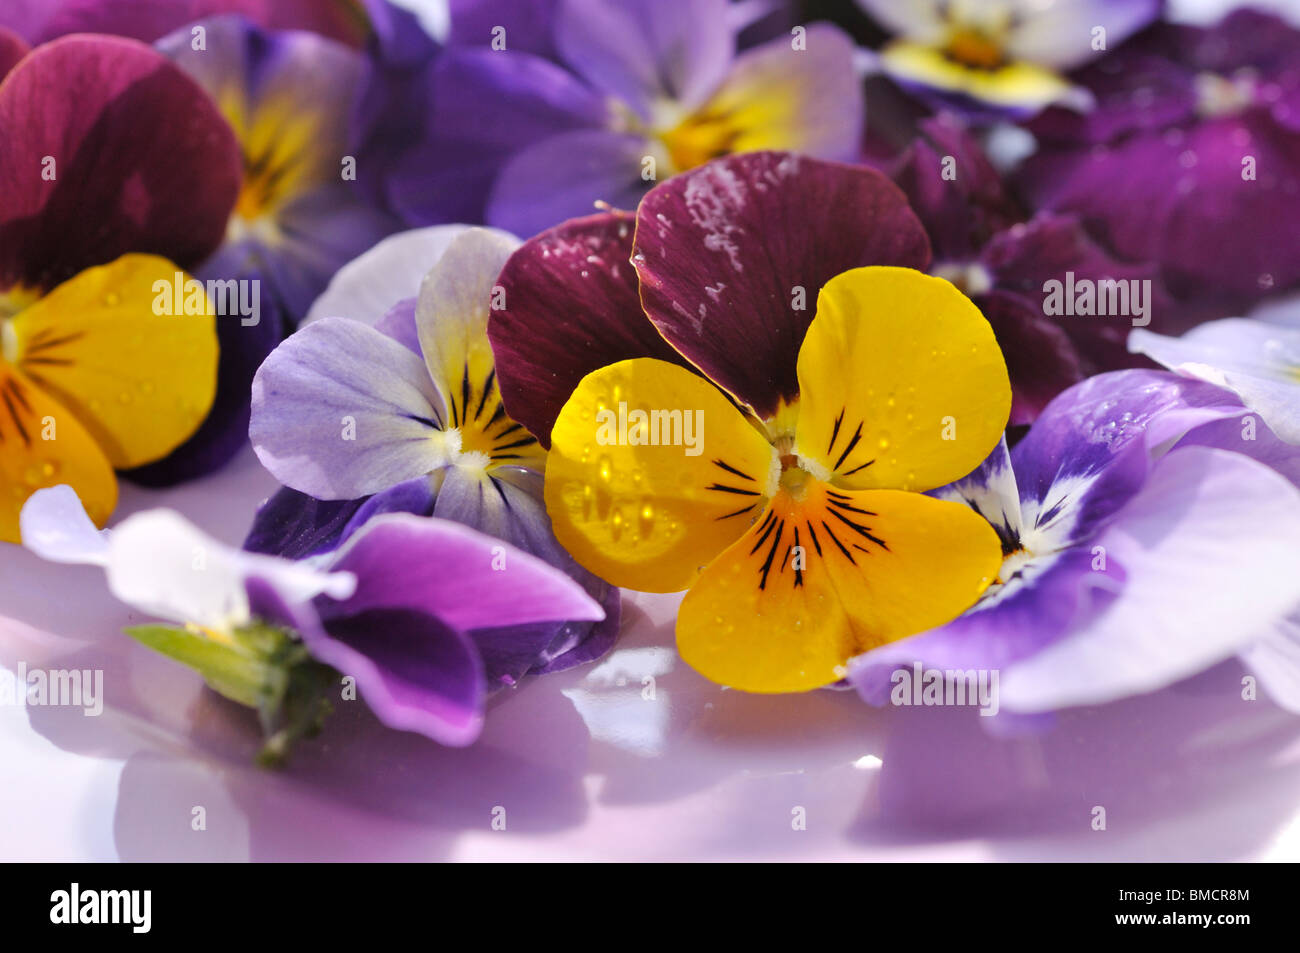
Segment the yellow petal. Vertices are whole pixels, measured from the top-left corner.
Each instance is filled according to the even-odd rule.
[[[552,431],[544,495],[557,537],[582,565],[614,584],[643,591],[667,592],[685,589],[696,579],[701,568],[746,530],[774,490],[779,465],[774,450],[717,388],[694,373],[668,362],[645,358],[616,363],[586,375],[561,411]]]
[[[995,577],[1001,560],[1000,543],[988,523],[965,505],[894,490],[839,492],[811,477],[793,492],[782,489],[763,519],[706,569],[679,608],[676,643],[684,660],[714,682],[753,692],[770,693],[809,690],[841,679],[848,659],[866,650],[941,625],[970,607]]]
[[[107,265],[90,268],[62,284],[13,319],[17,348],[17,365],[24,374],[79,417],[116,469],[138,466],[161,458],[193,434],[209,411],[215,395],[218,346],[211,304],[203,294],[200,314],[155,313],[175,308],[174,289],[178,273],[183,290],[190,279],[172,263],[158,256],[128,254]]]
[[[1014,61],[991,67],[979,64],[965,65],[937,48],[909,42],[897,42],[887,47],[881,54],[881,61],[888,72],[897,77],[952,92],[962,93],[998,106],[1038,109],[1066,97],[1073,88],[1055,72],[1028,62]]]
[[[818,474],[842,487],[926,490],[960,479],[981,463],[999,440],[1009,417],[1011,394],[1006,365],[990,325],[972,302],[947,281],[904,268],[866,267],[839,274],[820,290],[817,309],[798,357],[800,396],[795,452],[826,470]]]
[[[95,524],[103,527],[117,503],[117,484],[111,466],[94,440],[74,415],[8,365],[0,361],[0,541],[15,543],[20,541],[19,514],[28,497],[38,489],[63,484],[73,486]]]

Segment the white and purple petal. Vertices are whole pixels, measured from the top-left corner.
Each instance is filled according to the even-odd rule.
[[[397,341],[360,322],[332,317],[308,325],[277,347],[254,377],[250,437],[260,460],[280,482],[320,499],[355,499],[428,473],[446,463],[457,448],[442,429],[446,410],[422,360]]]
[[[1292,443],[1300,443],[1300,329],[1256,320],[1238,318],[1213,321],[1197,326],[1177,339],[1136,328],[1129,338],[1129,349],[1148,356],[1175,371],[1228,388],[1238,395],[1247,408],[1260,414],[1278,436]]]
[[[385,238],[340,268],[306,314],[305,323],[328,317],[342,317],[377,326],[398,302],[416,295],[425,276],[440,259],[451,242],[471,227],[463,225],[440,225],[403,231]]]
[[[1128,577],[1122,595],[1086,626],[1002,673],[1001,702],[1009,709],[1033,712],[1108,701],[1155,690],[1193,674],[1244,649],[1300,603],[1300,490],[1273,470],[1240,454],[1191,446],[1170,453],[1160,460],[1146,484],[1095,542],[1108,558],[1119,560]]]
[[[622,0],[618,4],[599,0],[559,0],[555,30],[556,45],[562,57],[595,88],[615,97],[649,120],[658,101],[671,100],[690,110],[703,102],[723,78],[730,64],[734,43],[725,0]]]

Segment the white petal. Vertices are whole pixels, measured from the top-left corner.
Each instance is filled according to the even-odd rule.
[[[1300,609],[1277,626],[1276,631],[1243,651],[1240,656],[1248,670],[1256,676],[1270,697],[1281,706],[1292,712],[1300,714]]]
[[[440,259],[450,243],[470,227],[456,224],[414,229],[389,236],[339,270],[319,298],[315,301],[304,320],[303,324],[327,317],[344,317],[374,325],[399,301],[416,295],[423,278]],[[502,237],[513,238],[506,233],[493,231]]]
[[[20,513],[20,531],[23,545],[45,560],[62,563],[104,565],[107,559],[108,543],[108,531],[98,531],[86,513],[75,491],[67,484],[39,490],[28,498]]]
[[[1250,319],[1230,318],[1206,323],[1195,328],[1179,338],[1169,337],[1138,329],[1130,333],[1129,351],[1145,354],[1168,368],[1232,389],[1247,407],[1260,414],[1279,437],[1291,443],[1300,443],[1300,328]]]
[[[1030,712],[1097,703],[1151,691],[1193,674],[1240,651],[1300,603],[1300,491],[1273,470],[1239,454],[1191,446],[1163,457],[1145,486],[1095,542],[1128,573],[1124,591],[1111,606],[1084,629],[1002,673],[1001,700],[1007,709]]]
[[[239,552],[213,539],[172,510],[156,509],[133,515],[116,527],[111,537],[106,571],[111,592],[121,601],[151,615],[174,622],[191,623],[223,631],[249,622],[249,608]]]
[[[153,616],[179,623],[191,623],[225,633],[248,623],[251,619],[245,579],[253,575],[267,581],[289,605],[305,602],[324,592],[338,599],[350,597],[356,586],[355,576],[348,572],[330,573],[306,564],[269,556],[246,553],[216,541],[174,511],[158,508],[128,517],[111,535],[106,569],[111,592],[123,602]]]
[[[449,244],[441,258],[422,280],[416,310],[416,320],[422,352],[434,381],[448,401],[459,394],[464,369],[468,367],[476,384],[494,366],[487,334],[488,316],[494,290],[503,265],[521,242],[506,233],[478,228],[465,231]]]

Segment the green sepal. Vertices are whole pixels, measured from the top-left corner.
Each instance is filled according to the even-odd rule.
[[[288,630],[256,622],[234,631],[227,641],[218,641],[200,630],[181,626],[151,624],[125,628],[125,632],[140,643],[197,671],[215,692],[258,713],[265,741],[256,759],[265,766],[281,764],[295,739],[315,734],[332,708],[325,694],[338,676],[331,668],[311,660],[303,643]]]

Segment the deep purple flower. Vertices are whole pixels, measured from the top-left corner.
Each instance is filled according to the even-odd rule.
[[[894,670],[915,665],[946,672],[1000,671],[1000,706],[1027,713],[1108,701],[1157,689],[1238,653],[1257,663],[1259,678],[1291,708],[1300,706],[1295,664],[1300,576],[1300,448],[1282,443],[1226,389],[1159,371],[1129,370],[1092,377],[1055,398],[1009,455],[1004,444],[972,475],[935,493],[966,502],[988,519],[1002,538],[1005,557],[1000,578],[971,610],[947,625],[864,654],[850,665],[850,679],[868,700],[881,705],[889,698]]]
[[[921,122],[918,136],[891,170],[930,235],[934,258],[930,273],[948,278],[969,294],[994,327],[1010,372],[1013,389],[1012,424],[1028,424],[1061,391],[1094,373],[1148,364],[1128,351],[1125,339],[1135,323],[1170,335],[1185,327],[1160,284],[1155,266],[1121,262],[1091,239],[1076,216],[1044,212],[1030,217],[1012,197],[973,135],[949,114]],[[1049,282],[1059,282],[1062,296],[1075,301],[1074,287],[1106,288],[1105,281],[1124,282],[1126,314],[1063,314],[1050,306]]]
[[[1024,167],[1024,182],[1038,204],[1057,211],[1077,214],[1113,249],[1128,259],[1160,263],[1171,292],[1188,297],[1203,311],[1227,315],[1261,294],[1295,285],[1300,276],[1300,32],[1275,16],[1241,9],[1210,29],[1161,23],[1107,58],[1079,72],[1075,78],[1093,92],[1097,106],[1085,115],[1051,109],[1031,125],[1041,149]]]
[[[420,109],[426,126],[388,178],[387,199],[411,224],[482,221],[525,236],[592,210],[596,201],[630,209],[654,182],[730,152],[776,148],[847,160],[858,151],[863,106],[850,39],[835,27],[819,23],[744,52],[736,52],[735,27],[725,0],[557,0],[549,33],[510,3],[492,8],[492,29],[477,15],[453,23],[454,42],[431,69]],[[490,29],[474,45],[474,30]]]

